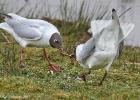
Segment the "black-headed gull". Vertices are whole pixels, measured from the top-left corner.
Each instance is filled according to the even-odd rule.
[[[91,73],[91,69],[96,69],[105,68],[105,73],[102,79],[98,85],[101,85],[105,79],[109,70],[110,67],[113,61],[117,55],[118,54],[119,46],[120,44],[129,33],[133,30],[134,26],[134,24],[128,23],[121,23],[119,22],[119,18],[115,9],[112,9],[112,20],[95,20],[91,22],[91,26],[90,31],[92,33],[92,37],[87,41],[84,43],[77,46],[76,49],[75,53],[76,59],[80,64],[83,67],[89,69],[89,71],[80,75],[80,78],[86,81],[86,76]]]
[[[44,52],[46,60],[49,62],[49,67],[48,69],[56,72],[62,70],[58,66],[51,64],[47,54],[45,48],[50,46],[51,47],[59,49],[62,53],[62,39],[60,33],[56,27],[52,24],[42,20],[36,19],[28,19],[17,15],[12,13],[6,14],[4,14],[0,13],[1,16],[5,18],[5,22],[4,22],[0,24],[0,28],[5,30],[11,34],[15,39],[22,47],[22,49],[20,51],[20,58],[19,62],[20,66],[23,66],[24,62],[23,55],[23,48],[25,48],[27,46],[31,46],[44,48]]]

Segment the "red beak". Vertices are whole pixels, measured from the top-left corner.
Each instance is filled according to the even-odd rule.
[[[64,49],[63,48],[59,48],[60,53],[63,54],[64,53]]]

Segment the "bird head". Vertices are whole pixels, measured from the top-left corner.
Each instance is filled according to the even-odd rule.
[[[57,33],[53,33],[49,41],[51,46],[51,47],[56,48],[60,50],[60,52],[63,52],[62,43],[62,39],[61,35]]]

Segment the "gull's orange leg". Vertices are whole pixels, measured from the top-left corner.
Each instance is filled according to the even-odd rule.
[[[61,72],[63,70],[60,66],[56,65],[55,65],[51,63],[46,50],[45,49],[44,47],[43,49],[44,54],[46,61],[47,59],[48,65],[48,71],[53,72]]]
[[[25,68],[26,66],[24,60],[24,48],[21,48],[20,51],[19,64],[20,69],[21,68]]]

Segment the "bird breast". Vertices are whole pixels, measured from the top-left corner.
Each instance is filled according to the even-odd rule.
[[[113,58],[114,60],[115,54],[116,56],[116,51],[106,52],[108,51],[99,51],[101,52],[96,52],[89,57],[84,63],[85,67],[96,69],[100,69],[101,68],[106,66],[104,65],[107,65]]]

